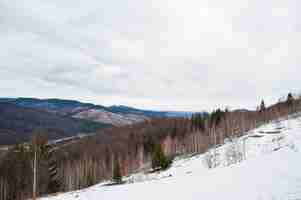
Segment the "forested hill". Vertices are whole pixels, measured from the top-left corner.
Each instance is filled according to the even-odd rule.
[[[94,132],[98,129],[112,126],[108,124],[94,122],[81,119],[77,119],[66,116],[57,115],[57,114],[40,110],[29,108],[21,107],[11,103],[0,103],[0,145],[4,145],[13,144],[26,141],[30,138],[34,131],[38,130],[41,131],[47,135],[49,139],[58,139],[67,137],[74,136],[81,133],[89,133]]]
[[[82,133],[86,134],[93,133],[100,129],[106,127],[130,125],[148,120],[152,118],[163,117],[167,117],[190,116],[192,112],[176,112],[143,110],[125,106],[113,106],[107,107],[90,103],[85,103],[73,100],[55,99],[20,98],[0,98],[0,145],[8,145],[26,141],[30,138],[34,131],[38,129],[46,133],[50,140],[74,136]]]
[[[0,98],[0,102],[10,103],[19,106],[19,107],[35,109],[49,112],[64,116],[81,119],[108,124],[115,126],[121,126],[128,125],[147,120],[151,118],[158,117],[186,117],[191,116],[192,112],[156,111],[148,110],[144,110],[121,105],[117,106],[113,106],[107,107],[90,103],[85,103],[73,100],[53,99],[22,98]]]

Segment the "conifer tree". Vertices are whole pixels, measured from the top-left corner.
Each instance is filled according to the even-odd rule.
[[[260,112],[264,112],[265,110],[266,109],[264,100],[262,100],[261,103],[260,108]]]
[[[51,145],[48,144],[48,139],[41,131],[37,130],[32,138],[31,143],[29,149],[30,154],[33,161],[34,180],[32,181],[34,182],[33,187],[33,198],[37,197],[40,176],[41,176],[39,171],[41,167],[44,169],[44,173],[48,173],[48,177],[49,179],[48,181],[47,192],[52,193],[59,191],[61,185],[60,184],[58,173],[58,169],[56,158],[55,160],[54,150]]]
[[[154,170],[159,169],[165,170],[166,169],[170,166],[171,162],[171,160],[167,158],[163,151],[161,146],[160,144],[156,144],[154,147],[152,155],[152,167]]]
[[[119,184],[122,182],[122,178],[120,166],[118,159],[116,158],[113,163],[113,179],[114,183]]]
[[[49,177],[48,190],[49,193],[54,193],[59,191],[61,185],[59,179],[58,170],[57,161],[55,158],[54,152],[55,152],[53,148],[49,145],[47,145],[47,154],[46,156],[48,168]]]
[[[293,103],[294,99],[292,93],[289,93],[287,97],[287,101],[286,101],[288,106],[291,107]]]
[[[32,138],[31,142],[30,147],[31,156],[33,161],[33,200],[36,200],[38,191],[37,192],[37,188],[38,182],[37,184],[38,178],[38,170],[41,159],[42,161],[45,157],[46,159],[47,149],[47,141],[48,143],[47,137],[46,137],[42,134],[40,132],[36,131],[36,132]]]

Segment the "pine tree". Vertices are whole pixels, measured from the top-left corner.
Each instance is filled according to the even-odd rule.
[[[287,97],[287,102],[288,106],[292,106],[294,98],[293,97],[292,93],[289,93]]]
[[[169,167],[172,161],[166,157],[166,155],[164,153],[160,144],[156,144],[158,145],[155,145],[153,150],[152,157],[152,167],[154,170],[159,169],[165,170],[166,169]]]
[[[40,178],[39,169],[40,171],[41,167],[45,170],[44,172],[48,173],[48,177],[49,179],[48,181],[47,192],[52,193],[59,191],[61,185],[59,181],[58,170],[57,162],[54,155],[54,150],[51,145],[48,144],[48,138],[39,131],[36,131],[33,136],[32,139],[29,149],[31,156],[30,156],[33,160],[34,181],[33,190],[33,194],[34,198],[38,192],[37,188],[39,184],[38,182]]]
[[[118,159],[116,158],[113,163],[113,182],[117,184],[120,184],[122,182],[122,178],[120,166]]]
[[[205,130],[205,120],[204,116],[200,113],[196,116],[198,116],[198,128],[203,131]]]
[[[218,109],[212,112],[210,116],[210,126],[211,128],[215,126],[218,126],[224,117],[225,113],[226,112],[222,111],[219,107]]]
[[[191,119],[191,126],[190,131],[193,132],[195,128],[195,114],[192,114]]]
[[[262,100],[261,103],[260,108],[260,112],[264,112],[266,109],[264,100]]]
[[[57,162],[55,158],[54,153],[55,152],[53,148],[49,145],[47,145],[47,156],[46,156],[48,168],[49,177],[48,190],[49,193],[54,193],[59,191],[61,185],[59,180],[58,169]]]

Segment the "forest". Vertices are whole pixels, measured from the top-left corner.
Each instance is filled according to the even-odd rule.
[[[37,151],[37,192],[38,196],[59,192],[75,190],[85,188],[105,180],[110,180],[114,178],[113,172],[117,162],[122,177],[140,171],[147,171],[154,168],[153,155],[160,154],[159,147],[170,161],[175,157],[181,155],[204,153],[210,149],[224,143],[225,139],[240,136],[250,130],[270,121],[287,116],[301,110],[301,98],[294,98],[290,93],[285,100],[270,106],[266,107],[264,101],[259,104],[258,109],[253,111],[243,109],[239,110],[217,109],[208,114],[195,113],[191,118],[156,118],[132,125],[98,130],[95,135],[85,137],[79,140],[69,142],[59,145],[49,143],[43,132],[37,130],[31,142],[14,146],[0,155],[0,200],[22,200],[32,197],[33,173],[33,152]]]

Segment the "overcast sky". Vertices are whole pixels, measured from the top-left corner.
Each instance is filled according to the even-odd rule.
[[[30,97],[74,99],[106,105],[123,104],[145,108],[169,110],[195,110],[212,109],[218,106],[243,107],[254,108],[263,97],[268,102],[274,102],[289,92],[301,92],[301,0],[129,0],[0,0],[0,97],[14,97],[21,96]]]

